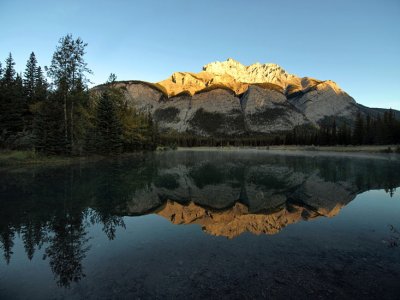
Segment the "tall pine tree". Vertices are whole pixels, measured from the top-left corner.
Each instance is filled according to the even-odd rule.
[[[117,110],[116,103],[112,101],[109,91],[104,91],[101,96],[97,108],[96,130],[97,150],[99,153],[106,154],[116,154],[121,151],[122,143],[121,137],[122,133],[122,126],[117,114]]]
[[[15,64],[11,52],[6,60],[4,74],[0,83],[1,88],[0,95],[0,143],[2,147],[11,148],[15,147],[14,143],[17,138],[17,134],[23,130],[22,113],[23,115],[24,99],[22,81],[22,79],[16,72],[14,68]]]
[[[36,79],[37,73],[37,61],[34,52],[32,52],[27,62],[23,81],[25,98],[26,98],[24,110],[23,115],[25,125],[30,131],[32,127],[33,117],[32,113],[29,106],[33,105],[36,99],[36,89],[37,77]]]
[[[33,104],[39,101],[42,101],[46,99],[47,95],[48,88],[48,84],[43,74],[43,72],[40,66],[37,68],[35,72],[35,89],[34,94],[35,96],[33,100]]]
[[[353,134],[353,138],[352,143],[356,145],[360,145],[363,144],[364,138],[364,128],[364,120],[361,114],[359,113],[358,112],[356,117]]]
[[[2,79],[2,84],[7,87],[8,86],[10,86],[14,84],[16,73],[14,66],[15,66],[15,62],[14,61],[11,53],[9,53],[9,55],[6,60],[5,63],[4,75]]]
[[[51,93],[35,105],[34,131],[35,141],[35,148],[38,152],[42,152],[48,154],[65,154],[66,142],[63,134],[64,132],[64,127],[62,122],[63,114],[61,95],[57,91]]]
[[[34,52],[32,52],[27,62],[26,67],[24,74],[24,79],[23,79],[25,94],[27,98],[28,105],[32,103],[34,98],[35,98],[36,80],[37,72],[37,61]]]

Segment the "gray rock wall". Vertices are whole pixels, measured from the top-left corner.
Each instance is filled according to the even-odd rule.
[[[237,95],[228,89],[218,88],[202,92],[192,95],[185,93],[169,98],[153,86],[142,82],[122,83],[118,84],[123,88],[127,103],[138,110],[146,113],[150,112],[158,123],[161,132],[168,132],[189,133],[201,136],[233,136],[251,134],[265,134],[289,131],[298,126],[309,124],[317,126],[326,118],[337,117],[343,119],[353,120],[360,107],[349,95],[338,88],[335,83],[329,81],[325,82],[316,82],[314,86],[307,82],[307,87],[301,92],[287,96],[285,93],[251,84],[243,95]]]

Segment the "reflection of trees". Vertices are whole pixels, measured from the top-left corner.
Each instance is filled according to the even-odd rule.
[[[33,258],[36,246],[38,248],[42,247],[44,240],[45,242],[46,236],[45,225],[40,223],[33,223],[30,219],[27,223],[22,226],[20,232],[26,253],[30,261]]]
[[[130,163],[134,163],[135,168],[122,162],[107,162],[89,166],[83,169],[79,166],[72,166],[41,171],[36,169],[31,173],[8,173],[0,174],[0,246],[5,260],[8,264],[12,256],[15,236],[19,235],[23,243],[27,257],[32,260],[37,249],[44,248],[44,259],[48,259],[58,285],[68,287],[73,282],[79,281],[84,276],[83,260],[90,248],[87,227],[91,225],[99,224],[103,226],[103,231],[110,240],[115,239],[117,227],[125,227],[122,217],[113,213],[115,207],[122,206],[132,197],[136,189],[149,187],[157,171],[157,167],[154,162],[149,164],[141,160],[130,159]]]
[[[107,236],[109,240],[114,240],[116,236],[116,229],[119,227],[125,228],[125,224],[123,218],[119,216],[112,215],[108,213],[103,213],[95,211],[93,211],[90,216],[90,220],[92,224],[94,224],[98,223],[103,224],[103,228],[102,229],[103,231]]]
[[[10,227],[6,227],[5,229],[1,231],[0,238],[1,245],[0,246],[3,250],[3,252],[4,258],[7,264],[9,264],[11,257],[12,253],[13,255],[12,249],[13,245],[14,247],[14,242],[13,242],[15,234],[14,230]]]
[[[82,261],[85,257],[87,251],[91,248],[87,244],[88,240],[81,214],[74,215],[66,214],[67,215],[54,219],[51,223],[50,228],[54,233],[50,236],[49,236],[47,241],[49,245],[45,250],[45,257],[48,257],[51,269],[55,276],[58,285],[68,287],[72,282],[76,282],[85,276],[83,272]]]
[[[386,188],[385,186],[385,189],[384,189],[386,193],[387,193],[391,196],[389,197],[393,197],[394,194],[396,190],[397,189],[392,187]]]

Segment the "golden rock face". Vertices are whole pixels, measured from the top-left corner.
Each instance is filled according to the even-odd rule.
[[[215,75],[204,71],[196,74],[185,72],[175,72],[167,79],[157,83],[161,86],[166,90],[169,97],[176,96],[183,92],[188,92],[192,95],[204,90],[209,89],[221,87],[230,89],[236,94],[240,94],[246,91],[249,84],[236,81],[234,78],[227,74],[219,75]]]
[[[323,212],[317,212],[301,206],[292,205],[289,212],[288,208],[283,208],[275,212],[267,213],[251,213],[246,205],[237,202],[232,208],[221,210],[215,210],[203,207],[191,202],[186,205],[168,200],[156,213],[172,222],[174,224],[199,224],[206,233],[217,236],[223,236],[231,239],[236,237],[245,232],[249,232],[256,235],[265,234],[275,234],[281,231],[281,229],[290,224],[296,223],[302,220],[308,220],[324,215]],[[337,213],[341,207],[338,207],[333,215]],[[325,216],[332,216],[329,213]]]
[[[305,92],[322,83],[332,86],[338,94],[341,90],[333,81],[322,81],[306,77],[302,78],[296,76],[288,73],[278,65],[274,64],[262,64],[258,63],[246,66],[230,58],[223,62],[215,62],[205,65],[200,73],[180,72],[175,72],[168,79],[155,83],[164,89],[169,97],[175,96],[185,92],[193,95],[200,92],[217,88],[225,88],[231,90],[237,95],[241,94],[247,91],[248,87],[255,84],[259,86],[263,86],[263,84],[269,84],[277,87],[283,91],[287,91],[289,94],[301,91]]]

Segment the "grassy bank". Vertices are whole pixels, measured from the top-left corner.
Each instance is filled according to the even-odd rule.
[[[80,163],[86,163],[99,161],[105,159],[125,158],[142,156],[144,152],[139,152],[123,153],[118,155],[112,156],[93,155],[87,156],[73,156],[51,155],[46,155],[32,151],[4,150],[0,152],[0,168],[27,166],[36,166],[34,165],[43,166],[49,166],[66,165]],[[170,148],[163,150],[170,150]]]
[[[80,161],[84,161],[89,160],[89,158],[81,157],[77,157],[55,156],[57,155],[49,156],[37,153],[33,151],[20,151],[10,150],[8,151],[0,151],[0,167],[14,166],[23,165],[59,165],[68,164]]]

